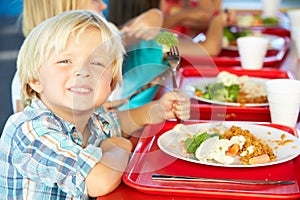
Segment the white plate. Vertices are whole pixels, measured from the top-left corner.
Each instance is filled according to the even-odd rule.
[[[248,13],[241,14],[243,13],[238,13],[236,17],[237,21],[237,27],[240,28],[244,29],[255,28],[277,28],[281,26],[283,24],[288,20],[286,16],[282,13],[277,13],[280,15],[276,17],[278,21],[278,23],[275,23],[255,25],[253,23],[255,16],[255,15],[249,13],[247,14]],[[262,17],[261,15],[260,17]]]
[[[198,96],[194,95],[194,91],[193,93],[189,92],[190,93],[192,98],[208,103],[220,105],[233,106],[242,106],[240,103],[224,102],[206,99]],[[205,89],[205,86],[209,84],[214,83],[217,81],[217,78],[202,78],[204,79],[199,79],[199,81],[197,82],[193,82],[192,86],[197,87],[202,90],[203,89]],[[249,103],[242,105],[245,107],[254,107],[267,106],[270,104],[266,103]],[[265,85],[266,81],[270,80],[270,79],[251,77],[250,78],[251,80],[255,82],[260,84]],[[186,90],[190,90],[192,89],[190,88],[186,88]],[[191,88],[194,90],[195,90],[195,88]]]
[[[185,132],[178,133],[173,129],[166,132],[158,138],[157,142],[160,149],[167,154],[176,158],[195,163],[203,164],[212,166],[229,167],[237,167],[241,168],[250,167],[256,167],[273,165],[285,162],[291,160],[296,157],[300,154],[300,140],[294,136],[287,132],[274,128],[266,126],[246,123],[240,122],[223,122],[222,124],[229,128],[233,125],[249,130],[253,135],[265,142],[270,146],[277,157],[274,161],[263,164],[245,165],[239,163],[227,165],[215,162],[202,162],[192,157],[186,157],[183,152],[183,148],[181,147],[179,143],[185,136]],[[185,126],[190,132],[191,135],[200,130],[212,128],[221,124],[215,122],[213,123],[202,123],[198,124],[186,125]],[[283,134],[286,136],[285,140],[293,140],[293,142],[282,145],[278,145],[274,140],[282,140],[281,137]]]
[[[279,49],[283,48],[284,44],[285,44],[285,40],[281,37],[269,34],[263,34],[260,36],[257,37],[263,37],[269,40],[269,43],[268,50],[275,49]],[[235,45],[230,45],[226,46],[223,46],[223,49],[228,50],[237,51],[238,49],[239,48]]]

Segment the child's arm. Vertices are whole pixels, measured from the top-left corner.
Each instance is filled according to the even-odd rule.
[[[102,151],[102,158],[100,162],[93,167],[86,178],[86,183],[87,189],[89,196],[94,197],[101,196],[109,193],[112,191],[120,184],[122,175],[127,165],[129,159],[129,155],[132,149],[132,145],[130,141],[121,137],[114,137],[103,141],[101,145]]]
[[[178,43],[179,50],[182,54],[190,56],[217,56],[220,52],[222,50],[222,46],[223,32],[224,27],[235,24],[236,20],[235,13],[231,11],[232,12],[222,12],[218,15],[213,17],[213,18],[210,23],[210,25],[205,35],[206,35],[206,40],[203,42],[199,42],[197,43],[192,40],[188,39],[181,39],[181,42]]]
[[[131,134],[135,131],[143,127],[148,124],[155,124],[163,122],[164,120],[178,118],[184,120],[188,119],[190,116],[190,101],[188,96],[182,92],[168,92],[157,101],[153,101],[141,107],[133,109],[127,110],[122,111],[118,113],[122,130],[124,136],[127,136]]]
[[[131,45],[136,43],[140,41],[141,40],[150,40],[152,39],[158,34],[163,23],[163,16],[162,12],[158,9],[153,8],[145,12],[133,19],[126,23],[124,27],[121,30],[124,34],[123,40],[126,45]]]
[[[209,28],[206,34],[206,39],[204,42],[200,43],[208,53],[209,55],[216,56],[219,54],[222,48],[223,28],[229,25],[233,25],[235,22],[235,14],[234,12],[230,12],[226,13],[227,12],[221,12],[219,15],[215,16],[212,20]]]
[[[201,29],[205,30],[207,28],[210,21],[211,15],[208,11],[204,10],[200,7],[195,7],[191,8],[182,8],[177,12],[168,14],[164,18],[163,28],[172,28],[177,25],[181,25],[193,28]]]

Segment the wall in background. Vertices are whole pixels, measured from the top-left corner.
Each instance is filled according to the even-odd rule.
[[[21,0],[0,0],[0,15],[3,16],[17,16],[21,13],[22,9],[22,5],[23,1]]]

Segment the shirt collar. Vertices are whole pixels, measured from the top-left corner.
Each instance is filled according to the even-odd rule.
[[[110,129],[111,119],[110,119],[107,114],[108,112],[105,108],[101,107],[97,107],[91,116],[88,122],[88,127],[91,131],[91,134],[96,136],[100,134],[101,134],[102,131],[107,137],[110,133]],[[64,125],[68,132],[74,132],[74,130],[77,130],[74,124],[64,120],[58,116],[50,110],[47,107],[40,99],[36,98],[37,99],[33,99],[30,107],[35,110],[36,110],[38,116],[38,112],[42,113],[49,112],[49,114],[56,118],[61,119],[58,121],[64,122]]]
[[[36,98],[37,99],[33,99],[30,106],[34,111],[35,109],[36,115],[38,115],[47,112],[48,112],[49,115],[57,119],[59,120],[57,121],[64,122],[60,125],[65,127],[68,132],[72,132],[76,129],[75,125],[65,120],[58,116],[50,110],[48,108],[40,99]]]

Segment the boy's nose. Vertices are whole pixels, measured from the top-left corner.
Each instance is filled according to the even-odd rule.
[[[89,71],[87,67],[83,67],[79,68],[76,72],[76,76],[87,77],[91,77],[90,71]]]

